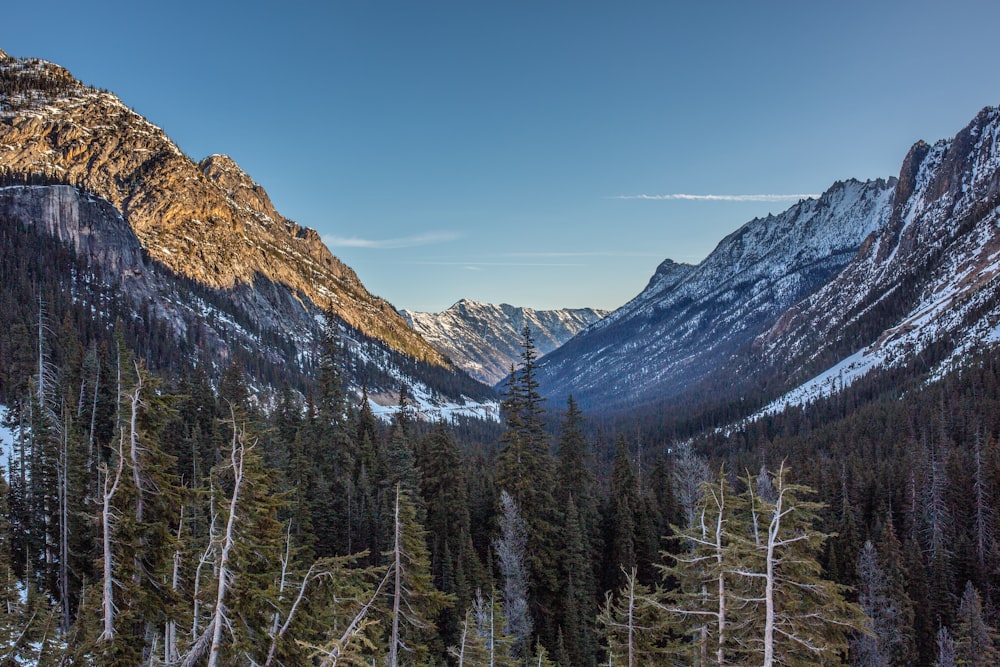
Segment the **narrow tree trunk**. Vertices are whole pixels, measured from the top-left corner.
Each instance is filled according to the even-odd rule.
[[[136,492],[135,520],[140,525],[144,518],[144,507],[142,483],[142,468],[139,451],[137,424],[137,418],[140,405],[140,395],[142,388],[142,376],[137,365],[137,385],[130,397],[130,454],[132,469],[133,482]]]
[[[164,634],[164,664],[175,664],[179,659],[179,653],[176,638],[176,630],[177,622],[173,617],[166,622]],[[176,593],[180,590],[180,570],[182,557],[181,550],[181,543],[183,531],[184,509],[183,504],[180,513],[176,544],[173,557],[173,567],[171,583],[172,590]]]
[[[191,634],[192,638],[199,636],[200,613],[200,588],[202,568],[207,564],[214,549],[217,517],[215,509],[214,489],[214,485],[210,485],[209,503],[210,505],[210,517],[209,536],[208,543],[200,558],[195,573],[195,578],[193,588],[193,613]]]
[[[715,533],[715,548],[718,571],[717,580],[718,612],[717,621],[717,649],[716,656],[717,664],[721,667],[725,664],[726,618],[727,607],[725,574],[724,573],[724,559],[725,505],[725,486],[726,481],[724,477],[720,479],[719,496],[716,501],[718,508],[718,515]]]
[[[628,578],[629,593],[628,608],[628,667],[636,667],[635,644],[635,620],[634,616],[635,608],[635,591],[636,569],[633,568]]]
[[[774,595],[775,581],[775,549],[781,525],[784,489],[780,489],[774,507],[769,529],[766,553],[765,600],[765,619],[763,645],[764,654],[762,667],[774,667],[774,635],[776,615]]]
[[[218,667],[223,627],[229,623],[226,614],[226,596],[230,579],[229,562],[236,538],[235,527],[239,496],[243,480],[243,470],[245,447],[240,438],[234,415],[233,422],[233,438],[231,456],[234,478],[234,486],[229,505],[229,512],[224,540],[218,566],[218,583],[216,601],[212,622],[214,626],[211,646],[209,652],[208,667]]]
[[[68,488],[68,438],[69,426],[67,422],[63,428],[63,434],[58,473],[58,478],[60,530],[59,585],[61,599],[62,613],[61,631],[65,634],[69,631],[70,621],[69,576],[68,571],[69,567]]]
[[[398,667],[399,621],[402,590],[401,562],[402,540],[402,533],[399,510],[400,494],[400,484],[397,482],[394,519],[394,585],[393,608],[389,663],[389,667]]]
[[[102,601],[103,619],[103,629],[100,639],[106,641],[112,640],[115,635],[114,619],[115,611],[113,596],[113,559],[112,548],[113,508],[112,501],[120,482],[124,463],[123,458],[124,434],[120,434],[118,453],[118,463],[114,481],[109,486],[109,480],[107,466],[103,466],[104,478],[104,486],[102,512],[103,583]]]
[[[92,403],[88,446],[87,471],[91,471],[95,460],[95,434],[98,404],[98,397],[100,381],[100,364],[98,359],[95,363],[95,378]]]

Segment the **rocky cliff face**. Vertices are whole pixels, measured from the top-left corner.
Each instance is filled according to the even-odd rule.
[[[768,327],[780,314],[843,268],[870,234],[888,224],[895,179],[864,182],[850,181],[835,184],[817,200],[803,200],[780,215],[755,219],[724,239],[704,261],[694,267],[665,260],[640,295],[541,361],[538,376],[542,393],[558,400],[571,393],[582,405],[623,406],[681,393],[718,369],[732,354]]]
[[[115,95],[84,86],[61,67],[41,60],[0,58],[0,168],[17,173],[45,173],[80,186],[112,203],[132,228],[150,257],[179,274],[214,288],[239,291],[262,280],[285,288],[296,299],[322,308],[329,304],[347,324],[403,353],[427,363],[449,367],[443,356],[409,328],[390,304],[368,292],[353,271],[331,254],[313,230],[302,228],[278,214],[263,189],[226,156],[212,156],[197,164],[184,155],[163,131],[129,109]]]
[[[262,345],[257,332],[251,332],[237,322],[247,321],[244,310],[222,300],[211,306],[149,257],[130,226],[109,202],[71,185],[0,187],[0,224],[15,224],[48,236],[71,248],[91,271],[86,276],[65,276],[65,289],[76,292],[76,281],[90,282],[99,281],[102,287],[122,296],[132,304],[132,316],[140,318],[154,318],[165,324],[179,341],[197,338],[204,359],[226,363],[234,346],[253,347],[266,362],[282,365],[288,360],[275,350]],[[105,304],[97,301],[88,304],[93,311],[102,310]],[[82,290],[76,297],[83,299],[90,291]]]
[[[423,313],[403,310],[401,314],[415,330],[474,378],[493,386],[508,375],[512,366],[520,365],[522,331],[526,324],[529,328],[540,356],[553,351],[575,335],[606,315],[607,311],[592,309],[537,310],[504,304],[496,305],[467,300],[462,300],[440,313]]]
[[[123,280],[147,275],[151,270],[138,239],[117,210],[106,201],[80,191],[73,186],[55,185],[51,186],[18,186],[0,187],[0,210],[8,219],[39,228],[73,249],[78,256],[87,257],[104,268],[106,273],[114,278]]]

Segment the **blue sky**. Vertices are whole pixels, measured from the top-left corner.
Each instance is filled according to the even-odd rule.
[[[827,2],[543,2],[395,2],[363,1],[237,3],[9,2],[0,19],[0,48],[13,56],[38,56],[65,66],[84,82],[110,90],[168,133],[192,159],[226,152],[267,189],[280,213],[320,231],[334,252],[357,271],[369,289],[402,308],[440,311],[462,297],[534,307],[618,307],[640,291],[663,258],[699,262],[723,237],[753,217],[786,209],[794,200],[635,198],[639,195],[794,195],[820,193],[838,179],[895,176],[910,144],[954,136],[983,106],[1000,104],[1000,4],[992,0]]]

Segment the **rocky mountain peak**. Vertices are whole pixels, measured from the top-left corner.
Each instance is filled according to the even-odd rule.
[[[273,221],[283,221],[284,219],[275,209],[266,191],[241,169],[233,159],[227,155],[217,154],[205,158],[197,165],[206,177],[224,190],[237,206],[248,209],[253,212],[264,216]]]
[[[228,290],[254,286],[262,281],[284,286],[296,298],[324,308],[328,305],[349,325],[418,360],[441,366],[450,365],[439,352],[413,332],[389,304],[369,293],[353,271],[331,254],[314,231],[305,229],[278,214],[266,193],[229,156],[212,156],[195,165],[163,132],[109,93],[85,86],[60,67],[40,60],[8,58],[0,62],[0,116],[8,121],[0,124],[0,167],[15,173],[42,173],[79,185],[117,207],[151,257],[176,273],[215,289]]]
[[[903,160],[888,224],[872,236],[852,262],[828,283],[792,308],[755,342],[759,354],[786,368],[792,378],[809,380],[784,401],[800,402],[865,374],[872,368],[905,364],[930,346],[947,361],[980,344],[1000,322],[1000,307],[996,303],[1000,271],[1000,112],[989,106],[953,138],[934,143],[916,142]]]

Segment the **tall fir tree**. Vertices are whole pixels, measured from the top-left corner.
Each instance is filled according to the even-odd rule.
[[[555,646],[557,631],[554,617],[559,605],[559,588],[556,551],[557,517],[552,490],[554,479],[554,462],[544,428],[544,400],[539,393],[536,366],[537,353],[530,330],[526,324],[522,332],[521,367],[511,372],[502,404],[506,427],[501,439],[501,448],[497,461],[497,486],[510,494],[520,508],[526,525],[530,588],[530,606],[536,631],[547,646]]]

